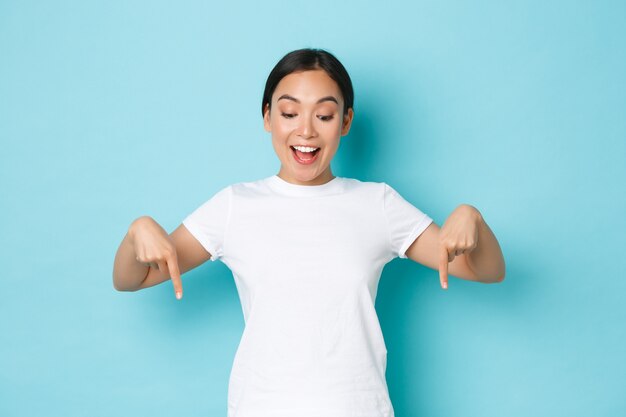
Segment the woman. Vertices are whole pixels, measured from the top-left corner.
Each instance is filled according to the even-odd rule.
[[[386,184],[333,176],[330,165],[342,137],[348,133],[353,119],[353,88],[347,71],[333,55],[323,50],[303,49],[286,54],[268,76],[262,103],[264,128],[271,133],[273,146],[281,164],[278,174],[258,181],[234,184],[224,188],[186,217],[171,236],[151,217],[143,216],[133,221],[117,252],[113,272],[114,287],[121,291],[136,291],[171,279],[178,299],[182,297],[181,275],[208,260],[221,260],[232,270],[241,301],[246,325],[234,361],[229,383],[228,417],[285,416],[355,416],[390,417],[394,415],[385,379],[387,352],[374,306],[379,278],[384,265],[396,257],[407,258],[439,271],[442,288],[447,289],[448,273],[463,279],[490,283],[503,281],[505,270],[504,260],[497,240],[476,208],[460,204],[440,227]]]

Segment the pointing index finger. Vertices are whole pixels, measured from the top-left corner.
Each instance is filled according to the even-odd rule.
[[[182,282],[179,269],[176,255],[175,254],[166,258],[167,265],[174,288],[177,300],[182,298]]]
[[[441,285],[444,290],[448,288],[448,256],[449,258],[448,252],[445,246],[442,246],[441,248],[439,268],[439,273],[440,281]]]

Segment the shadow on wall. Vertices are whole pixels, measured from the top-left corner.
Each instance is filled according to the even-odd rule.
[[[412,184],[424,177],[424,173],[416,168],[421,166],[428,156],[423,150],[428,147],[428,121],[423,119],[428,116],[423,101],[419,94],[419,87],[414,85],[408,86],[403,84],[406,80],[400,73],[390,74],[388,68],[377,67],[368,69],[368,73],[364,74],[359,73],[353,80],[355,91],[354,117],[350,133],[341,139],[340,147],[333,162],[333,172],[340,176],[356,178],[365,181],[387,181],[392,177],[395,185],[405,180]]]
[[[337,175],[344,177],[354,178],[365,181],[375,181],[374,167],[376,163],[377,152],[375,150],[377,143],[379,121],[376,120],[365,110],[356,113],[349,134],[341,138],[340,145],[332,164],[333,172]]]
[[[439,368],[441,361],[432,361],[441,353],[436,351],[446,340],[455,339],[448,334],[456,330],[452,327],[441,329],[433,324],[442,307],[450,302],[455,310],[473,310],[474,314],[469,321],[476,318],[476,314],[495,317],[491,325],[497,326],[503,322],[524,327],[524,323],[515,322],[527,311],[532,310],[541,287],[541,281],[547,278],[541,274],[545,267],[538,258],[527,262],[528,252],[522,247],[511,248],[505,243],[503,247],[507,264],[507,274],[504,282],[495,284],[477,283],[450,277],[451,287],[446,294],[440,289],[438,271],[418,265],[410,260],[395,259],[386,266],[381,277],[376,305],[388,352],[387,378],[391,399],[397,415],[430,415],[437,404],[433,404],[433,387],[442,385],[441,378],[453,376],[460,371]],[[502,350],[502,357],[493,357],[493,367],[513,363],[517,360],[506,356],[516,354]],[[519,335],[502,333],[503,345],[519,343],[516,339]],[[454,346],[448,346],[446,350],[454,350]],[[463,326],[461,315],[458,326]],[[467,374],[468,380],[475,377]]]
[[[137,309],[136,314],[144,317],[145,322],[157,323],[157,332],[164,336],[176,334],[186,337],[190,334],[205,333],[214,329],[220,329],[221,315],[227,313],[236,323],[238,317],[241,329],[232,329],[233,335],[241,332],[243,328],[243,317],[235,283],[231,272],[226,265],[221,262],[208,261],[193,270],[186,272],[182,277],[184,298],[182,302],[175,299],[172,284],[169,280],[150,288],[142,290],[140,295],[145,299],[145,303],[136,303]],[[225,335],[215,334],[216,339]]]
[[[391,116],[394,105],[392,98],[399,86],[384,85],[389,83],[376,80],[376,73],[371,73],[361,80],[353,79],[355,91],[354,117],[349,135],[341,138],[340,146],[333,162],[333,170],[337,169],[336,175],[354,178],[364,181],[382,181],[385,167],[386,154],[392,151],[393,147],[387,146],[393,126]]]

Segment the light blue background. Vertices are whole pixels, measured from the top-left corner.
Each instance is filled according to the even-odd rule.
[[[354,78],[356,119],[333,164],[334,174],[388,183],[440,225],[459,203],[476,205],[500,241],[508,268],[503,284],[485,285],[452,278],[449,291],[441,291],[436,272],[407,260],[395,260],[385,268],[376,304],[388,347],[388,384],[397,417],[616,416],[626,413],[626,271],[624,258],[626,223],[626,4],[622,1],[514,1],[254,2],[72,1],[0,1],[0,223],[2,300],[0,304],[0,416],[225,416],[228,376],[243,327],[243,316],[230,271],[222,264],[209,262],[183,276],[185,297],[177,302],[170,282],[135,293],[116,292],[111,278],[114,255],[132,219],[150,214],[168,231],[224,185],[274,175],[279,167],[260,117],[261,93],[270,68],[288,51],[306,46],[327,48],[339,57]]]

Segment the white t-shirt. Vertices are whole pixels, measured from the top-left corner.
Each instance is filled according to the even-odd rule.
[[[394,417],[394,411],[389,396],[386,380],[387,351],[375,308],[377,289],[383,266],[396,257],[406,258],[405,251],[433,220],[409,203],[387,184],[337,177],[322,185],[308,186],[292,184],[275,175],[258,181],[235,184],[224,188],[186,217],[182,223],[211,255],[211,260],[222,260],[232,271],[242,306],[245,326],[234,360],[229,380],[228,399],[228,417]]]

